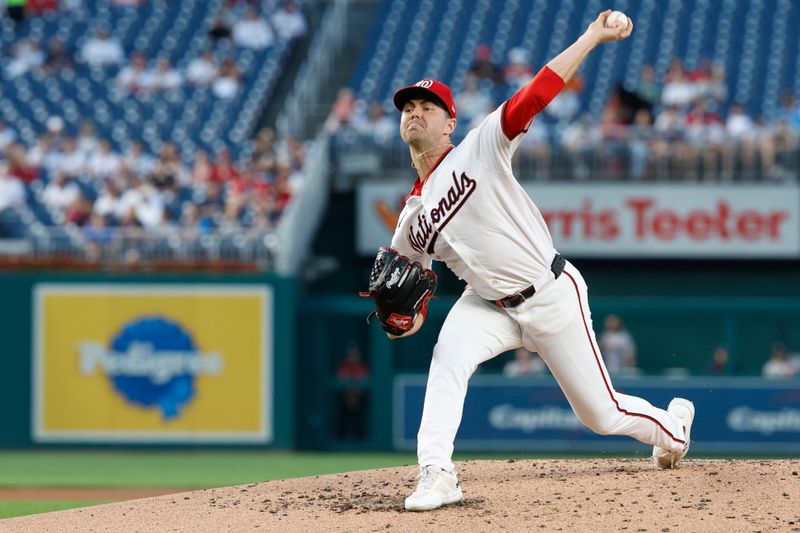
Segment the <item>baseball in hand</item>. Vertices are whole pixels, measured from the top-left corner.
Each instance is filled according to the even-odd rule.
[[[614,11],[610,13],[606,19],[605,24],[606,28],[611,28],[615,27],[619,25],[624,28],[627,27],[628,22],[628,18],[623,12],[619,11]]]

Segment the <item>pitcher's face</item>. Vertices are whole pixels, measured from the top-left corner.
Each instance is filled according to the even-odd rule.
[[[454,130],[456,121],[449,115],[447,111],[430,100],[420,99],[411,99],[404,104],[401,114],[400,127],[401,138],[408,144],[423,147],[433,146],[446,142]]]

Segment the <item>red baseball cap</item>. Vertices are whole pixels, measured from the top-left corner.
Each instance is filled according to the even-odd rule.
[[[450,87],[442,82],[428,78],[421,80],[410,86],[401,89],[396,92],[393,97],[393,101],[396,108],[401,111],[405,103],[411,99],[420,98],[431,100],[439,104],[446,110],[452,118],[456,118],[456,108]]]

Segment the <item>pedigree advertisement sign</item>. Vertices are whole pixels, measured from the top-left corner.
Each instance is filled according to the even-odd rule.
[[[539,208],[551,232],[556,248],[565,255],[575,257],[641,258],[646,257],[738,258],[800,258],[800,189],[796,186],[738,186],[610,184],[546,184],[524,183],[524,188]],[[390,243],[396,217],[410,188],[409,183],[364,183],[359,190],[357,239],[359,252],[368,255],[374,254],[378,247]]]
[[[269,443],[272,438],[272,293],[270,287],[239,285],[53,284],[47,283],[35,287],[33,397],[33,441],[48,443]]]

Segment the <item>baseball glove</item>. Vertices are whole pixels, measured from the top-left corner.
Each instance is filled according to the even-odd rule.
[[[402,335],[412,328],[417,315],[425,309],[437,286],[437,276],[433,271],[424,267],[418,262],[413,262],[393,248],[380,247],[371,271],[368,292],[360,292],[361,296],[373,298],[376,308],[367,318],[367,323],[376,315],[381,326],[386,332],[396,336]]]

